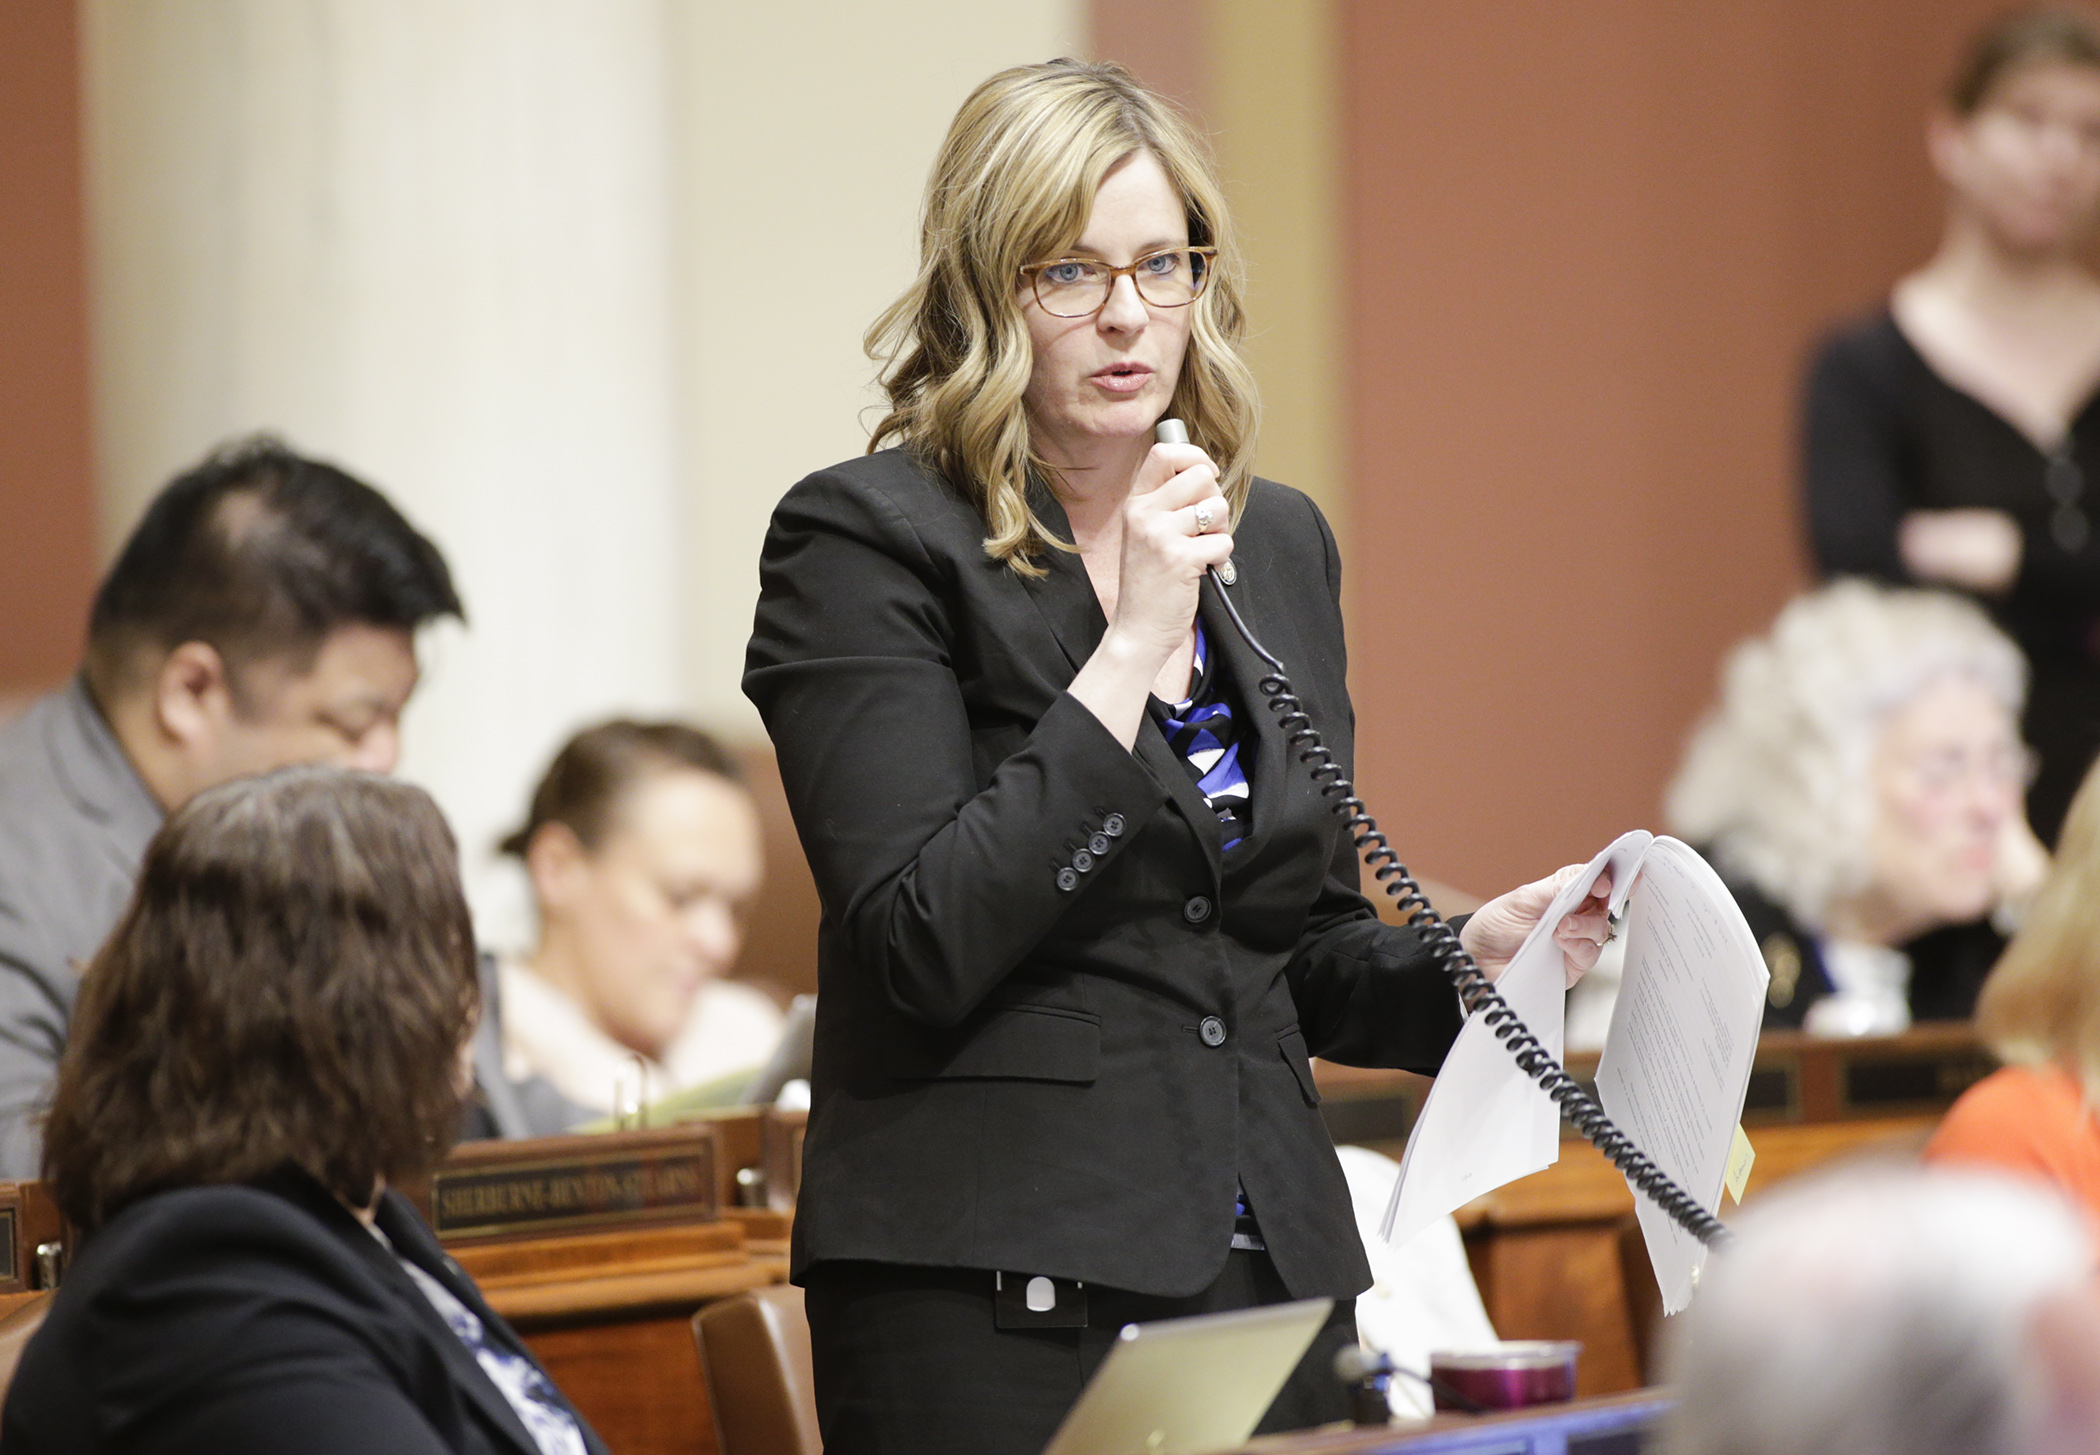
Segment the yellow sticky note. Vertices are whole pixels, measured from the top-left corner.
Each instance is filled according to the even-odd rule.
[[[1724,1180],[1726,1188],[1732,1199],[1739,1203],[1755,1160],[1755,1152],[1747,1136],[1740,1125],[1735,1129]]]

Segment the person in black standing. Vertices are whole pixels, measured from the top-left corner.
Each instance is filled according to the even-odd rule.
[[[812,474],[785,495],[768,530],[744,688],[764,716],[823,903],[811,1111],[794,1232],[793,1277],[805,1286],[826,1451],[1037,1455],[1124,1323],[1326,1295],[1336,1315],[1264,1422],[1283,1429],[1346,1416],[1332,1355],[1354,1339],[1353,1297],[1371,1282],[1340,1165],[1320,1119],[1309,1056],[1434,1071],[1460,1028],[1460,1006],[1417,931],[1383,924],[1360,892],[1357,851],[1256,689],[1261,670],[1203,573],[1214,565],[1349,772],[1353,718],[1346,686],[1338,550],[1312,501],[1250,472],[1256,403],[1243,359],[1240,259],[1217,182],[1185,122],[1115,66],[1059,61],[999,73],[965,101],[929,178],[919,279],[871,332],[891,407],[867,456]],[[1506,963],[1552,901],[1550,879],[1491,900],[1461,931],[1489,973]],[[1572,973],[1593,965],[1606,925],[1597,898],[1553,927]],[[1171,415],[1192,443],[1154,444],[1155,425]]]
[[[1930,156],[1948,191],[1947,223],[1939,251],[1924,268],[1897,283],[1886,309],[1825,341],[1808,381],[1804,446],[1807,527],[1821,572],[1960,589],[1979,600],[2028,655],[2033,676],[2023,733],[2041,759],[2028,804],[2035,831],[2052,843],[2070,799],[2100,745],[2100,285],[2080,255],[2100,212],[2100,27],[2081,10],[2032,10],[1995,23],[1975,40],[1929,129]]]

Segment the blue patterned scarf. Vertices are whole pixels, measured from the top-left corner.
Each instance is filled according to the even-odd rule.
[[[1178,704],[1168,704],[1155,697],[1150,704],[1170,747],[1184,762],[1201,793],[1220,821],[1224,849],[1229,851],[1243,841],[1250,830],[1250,792],[1247,774],[1240,758],[1240,727],[1224,695],[1201,622],[1196,625],[1195,660],[1189,697]]]

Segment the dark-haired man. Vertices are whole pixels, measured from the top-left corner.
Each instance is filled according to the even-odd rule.
[[[0,732],[0,1178],[36,1177],[42,1148],[38,1117],[56,1072],[80,973],[125,906],[145,847],[166,813],[216,783],[294,763],[330,763],[386,773],[398,758],[400,716],[418,680],[414,633],[428,621],[464,615],[444,558],[381,494],[341,470],[262,437],[221,450],[171,482],[152,503],[97,592],[82,672]],[[519,1132],[514,1098],[498,1078],[483,1081],[497,1129]]]

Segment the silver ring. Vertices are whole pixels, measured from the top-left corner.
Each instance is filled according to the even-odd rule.
[[[1201,535],[1209,532],[1214,522],[1214,515],[1208,502],[1195,505],[1193,516],[1197,534]]]

